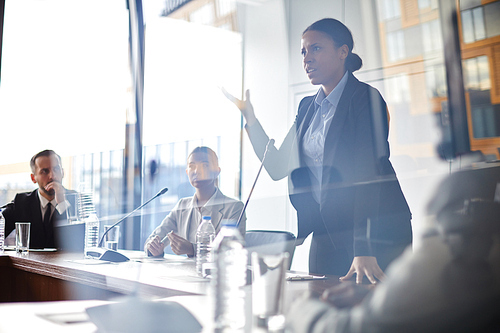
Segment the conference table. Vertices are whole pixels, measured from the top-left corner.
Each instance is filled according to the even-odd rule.
[[[127,262],[115,263],[83,258],[83,253],[63,253],[48,249],[44,251],[31,251],[26,255],[17,254],[13,251],[6,251],[0,258],[0,332],[26,331],[49,332],[98,332],[97,327],[89,318],[86,309],[111,304],[143,304],[148,306],[153,302],[164,305],[179,304],[190,312],[203,327],[203,332],[211,331],[213,304],[210,279],[196,276],[195,259],[180,256],[165,254],[163,258],[149,258],[143,252],[119,250],[131,259]],[[285,310],[293,301],[307,291],[318,293],[338,283],[338,277],[328,277],[328,279],[285,281],[284,306]],[[247,325],[245,332],[259,332],[264,331],[252,325],[251,302],[252,285],[248,284],[245,288]],[[143,313],[140,317],[143,322],[151,322],[150,314]],[[287,272],[287,275],[306,276],[305,272]],[[139,308],[132,310],[138,313],[146,310]],[[123,320],[131,319],[123,315]],[[20,324],[24,328],[19,330]]]

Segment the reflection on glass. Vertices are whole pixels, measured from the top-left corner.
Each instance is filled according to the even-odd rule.
[[[405,58],[405,51],[404,36],[403,31],[392,32],[387,34],[387,49],[389,61],[394,62]]]
[[[479,92],[475,92],[476,96],[477,104],[471,105],[471,109],[473,126],[473,134],[475,139],[484,138],[495,137],[500,136],[500,107],[497,105],[492,105],[489,103],[489,98],[487,98],[486,94]]]
[[[418,5],[420,9],[425,8],[431,7],[430,6],[430,2],[432,1],[428,0],[418,0]]]
[[[378,1],[380,13],[383,20],[395,19],[400,17],[401,16],[400,9],[400,4],[399,0],[380,0]]]
[[[216,7],[219,18],[224,16],[229,15],[234,12],[235,12],[236,8],[236,4],[234,0],[219,0]]]
[[[429,66],[426,69],[426,82],[429,93],[429,97],[446,97],[447,93],[446,81],[445,74],[445,69],[443,64],[437,64],[439,65]]]
[[[474,34],[473,25],[472,12],[469,10],[462,12],[462,29],[463,39],[465,43],[470,43],[474,41]]]
[[[213,3],[209,3],[205,5],[194,11],[190,14],[190,22],[203,24],[208,25],[213,23],[214,21],[214,7]]]
[[[67,220],[69,224],[76,223],[78,222],[78,209],[77,205],[78,201],[78,194],[76,193],[70,193],[66,194],[66,199],[69,203],[69,205],[66,210],[66,214]]]
[[[464,61],[464,67],[463,65],[464,74],[464,78],[466,89],[470,90],[473,89],[477,89],[479,85],[479,81],[477,73],[476,59],[474,58],[472,59],[468,59]]]
[[[388,78],[385,80],[386,84],[386,90],[392,92],[387,95],[387,101],[394,104],[401,103],[410,103],[410,90],[408,76],[405,74],[401,74]]]
[[[440,21],[437,19],[422,24],[422,37],[423,41],[424,53],[428,53],[442,50],[442,36],[441,32]]]
[[[479,88],[482,90],[489,90],[491,89],[491,85],[489,69],[488,57],[486,56],[482,56],[477,58],[477,62],[479,78]]]
[[[462,22],[462,29],[463,39],[465,43],[471,43],[480,40],[485,39],[486,37],[485,25],[483,11],[483,7],[481,6],[469,10],[465,10],[461,12]]]
[[[489,69],[488,56],[481,56],[474,58],[466,59],[463,66],[464,72],[465,85],[467,90],[491,90],[491,85]]]
[[[438,7],[438,0],[418,0],[418,5],[419,9],[437,9]]]
[[[500,26],[499,22],[500,12],[500,0],[495,2],[491,3],[484,6],[484,18],[486,34],[486,38],[494,37],[500,35]]]
[[[493,105],[490,97],[491,83],[488,58],[487,56],[481,56],[464,60],[463,65],[465,84],[468,97],[472,121],[473,137],[477,139],[500,136],[500,105]]]
[[[479,7],[472,10],[474,26],[475,40],[480,40],[485,38],[486,37],[484,25],[483,8]]]

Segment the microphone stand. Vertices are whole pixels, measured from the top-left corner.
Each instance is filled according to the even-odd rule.
[[[85,250],[85,256],[95,258],[101,260],[115,262],[122,262],[130,260],[129,258],[115,250],[107,249],[102,247],[103,240],[109,231],[122,222],[135,212],[143,207],[149,203],[153,200],[167,192],[169,188],[164,188],[150,199],[120,219],[105,231],[100,240],[97,247],[90,247]]]
[[[245,212],[251,196],[255,187],[256,183],[258,179],[264,164],[265,159],[267,155],[267,153],[271,144],[274,144],[275,140],[274,139],[270,139],[266,145],[264,153],[259,170],[253,184],[248,197],[243,208],[237,221],[236,228],[238,228],[242,218]]]

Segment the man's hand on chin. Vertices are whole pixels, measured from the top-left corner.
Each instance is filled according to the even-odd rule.
[[[56,201],[58,204],[64,201],[65,201],[65,192],[64,188],[60,182],[53,181],[49,183],[44,187],[45,192],[51,196],[55,196]]]

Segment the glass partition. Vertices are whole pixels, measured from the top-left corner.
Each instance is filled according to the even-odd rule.
[[[221,91],[222,87],[240,96],[242,83],[242,39],[236,25],[236,6],[234,1],[192,1],[168,15],[165,1],[145,1],[143,5],[146,25],[145,42],[144,118],[143,137],[144,145],[143,196],[145,201],[165,186],[170,190],[156,203],[152,203],[148,210],[153,213],[142,218],[141,244],[145,240],[180,199],[194,194],[194,189],[189,183],[186,172],[187,159],[190,152],[197,146],[209,146],[218,155],[221,172],[218,180],[221,191],[231,197],[239,197],[240,147],[241,122],[239,112],[232,107]]]
[[[38,151],[51,148],[61,156],[65,174],[62,184],[67,188],[76,190],[84,183],[93,187],[99,215],[104,222],[122,211],[121,186],[123,158],[123,149],[125,145],[125,111],[130,103],[130,72],[128,58],[128,13],[124,3],[113,1],[89,1],[85,2],[52,0],[44,1],[33,0],[11,1],[5,2],[2,54],[0,97],[1,122],[0,141],[2,145],[0,168],[0,201],[2,205],[12,200],[17,192],[33,191],[37,186],[31,182],[29,161]]]
[[[314,95],[319,87],[310,84],[303,68],[300,43],[303,30],[314,21],[326,17],[337,18],[349,27],[354,37],[354,50],[363,60],[363,66],[354,76],[378,89],[387,103],[390,120],[389,138],[392,162],[413,215],[413,228],[416,233],[425,228],[426,208],[438,182],[451,171],[462,167],[460,158],[441,159],[440,155],[450,122],[445,49],[447,41],[443,37],[440,0],[369,0],[365,1],[299,0],[190,0],[174,8],[168,0],[142,1],[145,29],[145,54],[142,139],[142,170],[133,170],[143,179],[140,188],[144,202],[165,187],[170,188],[166,194],[142,210],[140,245],[180,199],[194,193],[185,173],[187,156],[195,146],[207,145],[218,154],[221,170],[219,185],[224,194],[245,201],[248,197],[260,165],[246,134],[239,111],[222,95],[221,86],[240,99],[249,88],[256,114],[268,134],[280,145],[295,119],[299,103],[304,96]],[[128,42],[128,12],[122,2],[35,1],[6,1],[0,91],[2,159],[0,165],[1,203],[9,202],[17,192],[33,190],[28,162],[33,154],[45,148],[54,149],[63,157],[66,187],[76,189],[82,183],[92,185],[99,215],[103,221],[116,221],[123,213],[125,193],[132,190],[124,182],[125,119],[134,95],[131,87]],[[500,1],[457,0],[455,29],[458,35],[463,72],[467,128],[472,152],[477,150],[484,160],[499,158],[500,136],[500,64],[500,27],[498,19]],[[297,234],[296,212],[289,202],[287,180],[274,181],[263,171],[258,181],[247,209],[247,229],[287,230]],[[307,270],[307,242],[296,250],[292,268]],[[131,243],[122,243],[119,247],[132,248]]]

